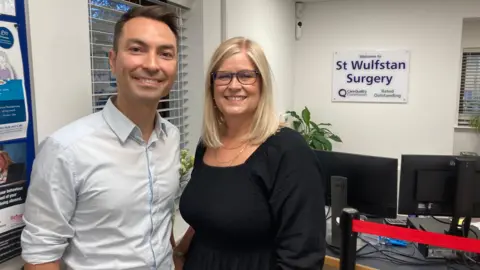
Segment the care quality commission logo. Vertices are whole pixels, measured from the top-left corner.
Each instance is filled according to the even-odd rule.
[[[363,89],[346,89],[342,88],[338,90],[338,95],[341,97],[345,98],[348,96],[365,96],[367,95],[367,91]]]

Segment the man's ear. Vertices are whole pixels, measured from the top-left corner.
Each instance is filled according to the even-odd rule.
[[[109,62],[110,68],[112,73],[115,73],[115,63],[117,55],[117,54],[112,48],[109,52]]]

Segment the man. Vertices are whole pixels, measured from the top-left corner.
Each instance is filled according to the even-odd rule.
[[[115,27],[113,48],[109,56],[111,70],[117,79],[118,93],[116,97],[109,99],[103,111],[87,116],[64,127],[43,141],[34,164],[25,209],[24,220],[26,225],[21,238],[23,259],[27,262],[26,269],[59,269],[59,263],[63,260],[68,268],[77,270],[88,269],[172,269],[172,228],[171,215],[175,196],[179,186],[179,130],[157,114],[157,106],[161,98],[167,95],[175,80],[177,67],[177,18],[175,14],[167,13],[159,6],[132,8],[120,18]]]

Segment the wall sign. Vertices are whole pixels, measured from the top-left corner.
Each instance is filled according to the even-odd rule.
[[[385,103],[406,103],[408,99],[409,71],[409,51],[403,50],[398,51],[347,51],[334,53],[332,92],[332,101],[337,102],[362,102]]]

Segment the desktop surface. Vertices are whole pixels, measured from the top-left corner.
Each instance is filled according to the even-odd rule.
[[[410,244],[406,247],[372,246],[370,244],[357,253],[356,263],[369,267],[382,270],[396,269],[397,270],[416,270],[420,269],[431,270],[455,269],[459,270],[470,269],[480,270],[480,265],[474,265],[471,263],[467,266],[462,262],[448,262],[444,260],[428,260],[423,257],[417,249],[414,244]],[[327,249],[326,255],[337,258],[340,256],[337,252]]]
[[[420,269],[434,269],[438,270],[443,269],[456,269],[460,270],[467,269],[471,269],[480,270],[480,264],[475,265],[471,262],[461,261],[448,261],[445,259],[428,259],[424,257],[417,247],[415,243],[408,243],[406,247],[401,247],[378,244],[374,244],[364,241],[366,246],[360,250],[357,250],[356,263],[369,267],[382,270],[387,269],[409,270]],[[340,254],[338,249],[328,247],[326,254],[328,256],[339,258]],[[369,222],[383,223],[383,219],[368,219]],[[360,233],[358,239],[368,240],[368,238]]]
[[[433,218],[409,217],[408,220],[409,225],[414,228],[425,231],[443,234],[449,229],[450,225],[450,219],[438,218],[435,219]],[[471,224],[468,238],[479,239],[480,234],[480,230]]]

